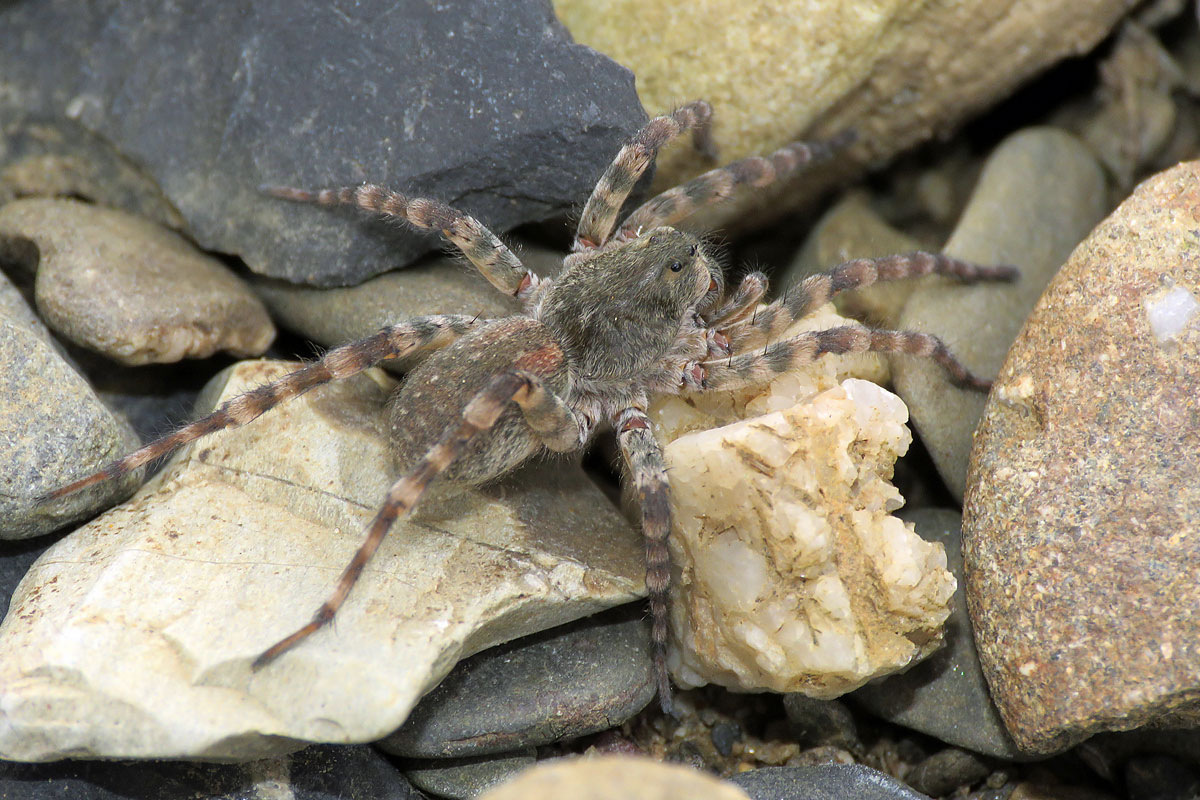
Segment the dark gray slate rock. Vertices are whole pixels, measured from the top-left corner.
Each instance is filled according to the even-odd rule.
[[[64,761],[38,764],[0,762],[0,796],[8,800],[220,800],[285,797],[291,800],[420,800],[424,796],[412,788],[399,771],[369,747],[315,746],[289,756],[234,765],[160,761],[128,762],[88,761]]]
[[[345,214],[287,203],[258,193],[261,183],[316,188],[371,181],[450,202],[499,231],[556,214],[581,203],[619,144],[645,120],[629,71],[586,47],[574,44],[545,0],[364,0],[349,7],[310,0],[237,0],[228,3],[164,4],[148,0],[41,0],[0,5],[0,94],[38,114],[70,116],[145,167],[182,214],[197,242],[206,249],[239,254],[255,272],[318,285],[350,285],[399,265],[440,244],[439,239]]]
[[[829,765],[802,767],[770,767],[751,770],[734,776],[729,780],[747,793],[752,800],[844,800],[849,797],[858,800],[928,800],[928,796],[918,793],[886,774],[861,764],[847,765]]]
[[[635,604],[493,648],[462,662],[417,706],[400,730],[376,744],[389,753],[412,757],[462,757],[510,751],[589,734],[621,724],[646,706],[655,694],[642,604]]]
[[[450,759],[435,759],[409,762],[404,768],[405,775],[414,786],[435,796],[455,800],[469,800],[512,778],[518,773],[537,763],[535,751],[531,749],[520,752],[472,758]]]
[[[901,511],[900,516],[915,524],[917,533],[926,540],[942,542],[947,552],[947,567],[957,579],[960,587],[951,600],[951,614],[946,623],[945,646],[929,658],[905,672],[872,683],[847,696],[851,701],[880,717],[935,737],[947,743],[988,755],[1010,759],[1021,759],[1022,755],[1009,736],[989,693],[976,648],[962,590],[963,574],[960,515],[957,511],[938,509],[921,509],[914,511]]]

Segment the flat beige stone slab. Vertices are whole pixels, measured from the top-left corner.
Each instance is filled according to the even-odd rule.
[[[521,472],[492,489],[442,493],[395,526],[332,625],[257,673],[249,665],[262,650],[306,622],[331,590],[392,479],[383,410],[392,382],[376,369],[278,407],[247,427],[210,436],[183,450],[171,465],[130,501],[88,524],[46,551],[19,587],[0,631],[0,758],[42,760],[69,757],[182,757],[247,760],[294,750],[306,743],[374,741],[399,727],[417,700],[461,658],[490,646],[632,599],[643,591],[642,540],[573,462],[556,462]],[[294,365],[245,361],[231,369],[222,399],[278,377]]]

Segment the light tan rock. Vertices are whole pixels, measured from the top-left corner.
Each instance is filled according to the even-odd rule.
[[[886,377],[876,355],[826,358],[746,391],[661,400],[651,409],[657,432],[663,441],[671,480],[674,521],[671,544],[675,573],[672,597],[672,672],[685,687],[714,682],[734,689],[797,692],[828,698],[850,691],[872,678],[903,668],[937,649],[955,582],[947,570],[943,547],[922,541],[908,525],[889,515],[904,502],[889,480],[893,463],[911,442],[904,403],[872,382],[848,376]],[[849,323],[826,307],[803,326],[826,327]]]
[[[748,796],[736,786],[686,766],[658,762],[647,758],[623,756],[604,756],[592,758],[560,759],[531,768],[510,781],[481,795],[478,800],[612,800],[675,800],[682,797],[691,800],[748,800]]]
[[[576,40],[607,54],[636,73],[639,96],[650,114],[658,114],[695,97],[709,100],[715,108],[715,135],[723,161],[769,152],[807,132],[822,136],[853,127],[861,139],[847,159],[858,165],[872,164],[948,130],[1005,96],[1026,79],[1061,59],[1087,51],[1101,40],[1132,4],[1129,0],[968,0],[952,3],[930,3],[923,0],[856,0],[822,3],[800,0],[748,3],[731,0],[695,0],[683,13],[673,0],[554,0],[555,9]],[[750,208],[757,220],[776,217],[829,187],[828,177],[807,173],[777,191],[755,191],[746,202],[731,204],[712,221],[725,225],[743,224]],[[664,155],[655,185],[664,188],[711,166],[683,145]]]
[[[643,590],[642,541],[576,466],[559,462],[522,472],[491,489],[435,493],[413,518],[398,521],[332,625],[256,673],[249,664],[265,648],[304,623],[328,595],[392,480],[383,406],[393,382],[375,369],[280,406],[247,427],[212,435],[187,448],[133,499],[58,542],[36,563],[18,589],[0,635],[0,757],[26,761],[71,757],[186,757],[247,760],[297,749],[308,741],[374,741],[400,726],[413,706],[462,656],[633,598]],[[291,364],[244,362],[231,369],[221,399],[284,374]]]
[[[243,282],[218,261],[201,253],[177,234],[147,220],[119,211],[65,199],[31,198],[10,202],[0,210],[0,250],[21,254],[27,268],[36,269],[35,300],[40,313],[53,330],[75,342],[127,364],[166,363],[190,357],[201,358],[222,350],[241,356],[261,354],[274,338],[274,327],[262,304]]]

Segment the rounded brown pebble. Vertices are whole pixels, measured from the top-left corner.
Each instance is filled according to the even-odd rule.
[[[966,591],[982,663],[1000,712],[1019,747],[1036,754],[1057,751],[1102,730],[1127,729],[1153,722],[1188,724],[1200,710],[1200,350],[1200,162],[1190,162],[1153,177],[1092,232],[1049,285],[1010,352],[989,399],[972,457],[963,522]]]

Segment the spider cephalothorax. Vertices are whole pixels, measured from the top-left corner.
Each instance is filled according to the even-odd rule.
[[[763,186],[834,150],[841,142],[790,145],[769,156],[743,159],[661,194],[616,223],[627,196],[664,142],[690,129],[705,150],[711,109],[700,100],[649,122],[616,156],[584,207],[571,253],[556,278],[539,279],[482,223],[434,200],[412,198],[372,185],[316,192],[268,189],[283,198],[327,204],[345,203],[445,235],[496,288],[522,301],[519,315],[487,321],[453,314],[414,318],[328,352],[323,359],[228,402],[210,414],[53,493],[57,497],[105,479],[117,477],[208,433],[245,424],[274,406],[326,382],[352,375],[389,358],[424,356],[391,401],[390,424],[399,478],[384,498],[362,544],[331,595],[306,625],[266,650],[254,662],[261,667],[329,623],[396,518],[414,507],[435,477],[476,484],[501,476],[540,451],[570,452],[585,447],[601,421],[612,425],[642,510],[656,675],[662,705],[671,706],[666,661],[669,570],[667,538],[671,527],[667,472],[646,412],[651,394],[731,389],[763,381],[828,353],[895,352],[934,358],[959,382],[982,389],[987,383],[971,375],[935,336],[917,332],[873,331],[851,326],[784,336],[791,323],[829,301],[837,292],[887,280],[939,272],[967,281],[1015,277],[1010,267],[980,267],[929,252],[851,261],[807,279],[775,301],[761,305],[767,286],[762,273],[749,274],[728,294],[719,269],[699,239],[670,226],[701,205],[725,199],[739,185]]]

